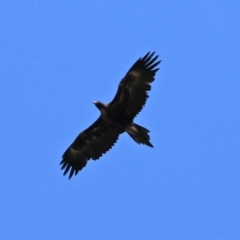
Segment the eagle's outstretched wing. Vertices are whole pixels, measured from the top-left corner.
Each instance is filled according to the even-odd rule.
[[[104,121],[101,116],[91,125],[91,126],[78,135],[74,141],[65,152],[62,157],[62,161],[59,163],[62,165],[61,169],[64,169],[64,176],[70,169],[69,180],[75,172],[77,174],[82,168],[86,166],[87,162],[90,158],[96,160],[109,150],[115,144],[118,139],[118,137],[123,131],[116,127]]]
[[[155,67],[162,61],[157,61],[158,55],[154,56],[155,52],[151,53],[149,52],[143,57],[136,61],[119,84],[117,92],[113,100],[108,104],[117,108],[125,109],[126,116],[127,116],[133,119],[142,109],[144,106],[148,97],[148,91],[151,90],[151,84],[154,80],[155,75],[159,68]]]

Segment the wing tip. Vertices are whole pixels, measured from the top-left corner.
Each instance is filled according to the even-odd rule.
[[[60,163],[61,166],[61,170],[63,170],[63,176],[67,175],[69,173],[68,179],[70,180],[73,176],[73,175],[77,175],[80,170],[86,166],[87,162],[87,161],[81,164],[77,163],[79,164],[71,162],[71,159],[64,157],[63,158]]]
[[[159,69],[160,68],[154,69],[154,68],[158,66],[161,62],[163,60],[158,60],[159,55],[155,55],[155,51],[151,52],[152,51],[148,51],[147,54],[146,54],[135,63],[137,63],[141,64],[142,62],[146,68],[147,69],[154,72],[155,74]]]

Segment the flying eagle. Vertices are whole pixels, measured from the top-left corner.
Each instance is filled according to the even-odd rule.
[[[74,141],[64,153],[62,157],[62,161],[60,163],[61,167],[64,171],[64,176],[70,169],[69,180],[75,173],[75,175],[84,167],[85,167],[89,159],[97,160],[110,149],[117,141],[120,134],[127,132],[133,140],[140,144],[144,144],[152,148],[153,146],[150,141],[149,130],[133,122],[136,115],[141,111],[145,104],[148,97],[149,97],[147,92],[151,90],[151,84],[154,80],[155,75],[159,68],[156,68],[161,61],[157,61],[158,56],[154,56],[155,52],[148,52],[144,57],[137,60],[133,65],[119,84],[117,92],[113,100],[109,104],[105,104],[98,101],[93,102],[100,111],[100,116],[93,124],[81,133],[80,133]]]

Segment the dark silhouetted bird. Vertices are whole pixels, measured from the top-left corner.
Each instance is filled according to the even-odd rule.
[[[147,92],[151,90],[151,84],[154,80],[155,75],[159,68],[156,68],[161,61],[157,61],[158,56],[154,56],[155,52],[151,53],[149,52],[143,57],[136,61],[119,84],[117,92],[113,100],[108,104],[104,104],[98,101],[93,102],[100,111],[100,116],[92,125],[77,136],[77,137],[67,150],[63,153],[61,164],[64,171],[64,176],[70,169],[69,180],[74,173],[75,175],[84,167],[85,167],[89,159],[97,160],[105,153],[112,148],[118,139],[119,135],[126,131],[129,134],[131,138],[139,144],[144,144],[150,147],[154,146],[150,143],[149,130],[133,122],[135,116],[141,111],[145,104],[148,97],[149,97]]]

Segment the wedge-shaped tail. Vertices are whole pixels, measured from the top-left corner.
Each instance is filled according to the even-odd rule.
[[[128,126],[126,130],[127,132],[131,137],[131,138],[139,144],[143,144],[149,146],[149,147],[153,147],[153,146],[150,142],[149,130],[141,126],[134,123],[132,123],[132,124]]]

